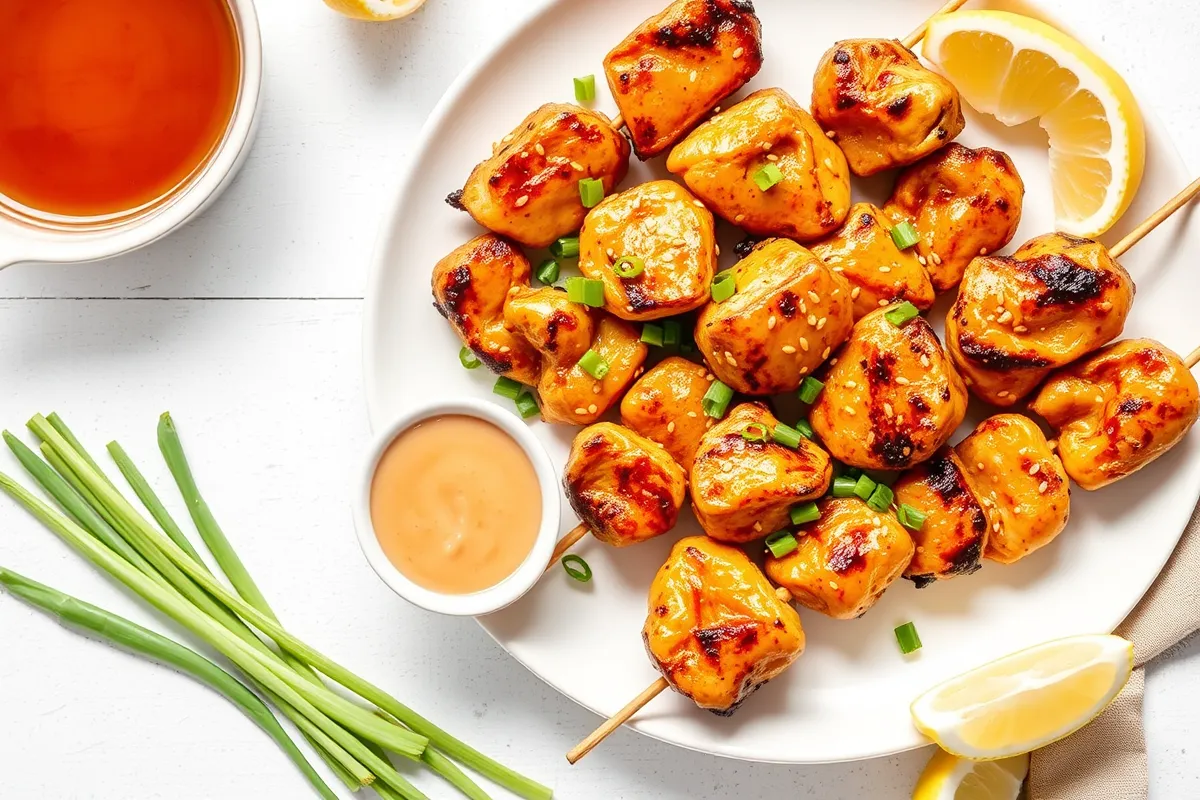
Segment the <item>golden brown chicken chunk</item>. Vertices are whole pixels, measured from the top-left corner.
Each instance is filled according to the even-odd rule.
[[[824,445],[837,460],[860,469],[900,470],[930,458],[949,438],[966,415],[967,390],[930,325],[919,316],[898,327],[886,317],[891,307],[878,309],[856,323],[850,337],[823,374],[824,387],[811,410],[809,421]]]
[[[709,536],[722,541],[745,542],[766,536],[790,524],[789,510],[793,505],[821,496],[829,486],[832,468],[828,453],[806,438],[795,449],[776,443],[771,435],[778,421],[762,403],[751,402],[738,405],[704,435],[695,456],[690,474],[693,508],[702,527]],[[767,431],[765,438],[752,442],[763,430]]]
[[[736,391],[765,396],[793,390],[848,336],[853,323],[850,285],[806,249],[787,239],[764,240],[732,269],[737,292],[724,302],[707,304],[698,316],[695,332],[697,346],[718,378]]]
[[[701,537],[690,537],[678,541],[651,584],[643,636],[651,660],[674,689],[692,700],[700,707],[721,715],[731,714],[751,693],[786,669],[804,651],[805,638],[799,617],[791,606],[780,600],[762,572],[741,550]]]
[[[924,312],[934,303],[935,293],[929,276],[913,249],[900,250],[890,233],[894,223],[877,207],[868,203],[857,203],[852,207],[848,218],[842,228],[829,238],[810,246],[811,252],[832,270],[842,275],[850,283],[854,320],[859,319],[882,306],[897,302],[908,301]]]
[[[559,362],[548,360],[537,385],[544,419],[551,422],[584,425],[594,423],[619,401],[624,392],[641,373],[649,349],[640,339],[640,331],[627,323],[600,312],[592,312],[597,315],[595,334],[589,349],[597,353],[609,366],[604,378],[596,379],[574,361]]]
[[[565,292],[549,287],[536,289],[523,288],[510,293],[504,308],[505,326],[543,355],[544,363],[574,364],[591,347],[596,328],[593,310],[585,305],[570,302]]]
[[[920,238],[915,248],[929,272],[934,288],[939,291],[946,291],[958,285],[968,264],[974,257],[997,252],[1011,241],[1020,221],[1024,194],[1023,182],[1009,157],[1002,152],[984,147],[973,149],[952,143],[901,172],[884,212],[895,222],[908,221],[916,228]]]
[[[954,448],[988,520],[989,530],[984,557],[1002,563],[1012,563],[1052,541],[1066,525],[1069,514],[1069,484],[1061,463],[1050,448],[1041,430],[1029,418],[1016,414],[999,414],[982,421],[971,434]]]
[[[1200,390],[1193,375],[1178,355],[1155,340],[1133,339],[1114,344],[1050,376],[1029,408],[1046,419],[1058,434],[1058,453],[1067,474],[1082,488],[1092,491],[1133,473],[1165,453],[1187,434],[1200,413]]]
[[[435,307],[451,324],[464,344],[470,348],[489,369],[525,384],[536,385],[541,371],[541,360],[536,350],[505,327],[504,308],[511,288],[528,285],[531,266],[521,251],[506,240],[493,234],[484,234],[457,248],[435,265],[431,282]]]
[[[857,39],[838,42],[826,52],[817,68],[813,84],[812,113],[820,125],[835,136],[855,174],[865,176],[915,162],[952,141],[965,127],[958,91],[947,79],[925,68],[913,54],[898,41],[877,39]]]
[[[696,451],[707,428],[708,417],[704,414],[702,400],[711,385],[712,375],[706,368],[678,356],[667,357],[636,381],[622,401],[620,410],[623,424],[664,447],[686,471],[690,471]]]
[[[804,242],[826,236],[845,220],[850,204],[850,174],[844,155],[806,111],[782,89],[762,89],[700,125],[670,153],[666,168],[679,176],[713,211],[752,235],[785,237]],[[771,164],[779,172],[776,183],[763,190],[755,177]]]
[[[1103,346],[1121,333],[1135,293],[1132,279],[1100,243],[1054,232],[1030,239],[1010,257],[978,257],[969,264],[945,326],[948,352],[972,391],[986,402],[1009,407],[1031,392],[1049,373]]]
[[[896,505],[905,504],[926,516],[919,530],[909,532],[915,546],[915,553],[904,574],[920,588],[933,582],[973,573],[979,569],[988,538],[989,525],[984,510],[966,476],[964,465],[949,447],[944,447],[929,460],[905,472],[893,487]]]
[[[644,22],[604,57],[604,69],[611,92],[632,137],[634,149],[640,159],[646,160],[666,150],[688,132],[697,122],[724,98],[736,91],[758,72],[762,64],[761,27],[750,0],[676,0],[662,12]]]
[[[448,202],[467,211],[481,226],[531,247],[546,247],[558,238],[578,231],[587,211],[582,204],[578,181],[587,177],[601,180],[606,194],[612,192],[626,174],[629,156],[629,143],[604,114],[573,105],[548,103],[530,114],[512,133],[506,135],[495,152],[475,167],[462,190],[449,196]]]
[[[606,198],[588,213],[580,233],[579,269],[585,276],[603,281],[607,311],[628,320],[651,320],[692,311],[707,302],[717,262],[713,215],[684,188],[669,180],[652,181]],[[622,278],[621,271],[638,273]]]
[[[901,575],[914,553],[913,540],[892,514],[877,512],[858,498],[828,498],[818,501],[821,518],[802,527],[795,533],[800,546],[782,558],[768,557],[765,570],[773,582],[789,591],[801,605],[836,619],[851,619],[863,615]]]
[[[600,541],[618,547],[634,544],[660,535],[673,528],[685,499],[687,483],[684,471],[661,446],[620,425],[604,422],[584,428],[574,439],[565,469],[563,483],[570,504],[581,520]]]

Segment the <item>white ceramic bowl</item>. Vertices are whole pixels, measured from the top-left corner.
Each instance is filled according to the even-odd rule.
[[[0,269],[21,262],[59,263],[96,261],[131,251],[146,245],[179,228],[206,208],[232,180],[245,158],[257,127],[262,78],[262,53],[260,33],[253,0],[226,0],[232,13],[240,54],[240,78],[233,114],[222,138],[211,155],[175,189],[164,197],[138,209],[105,217],[87,218],[62,217],[24,209],[5,199],[0,199]]]
[[[490,402],[476,399],[463,398],[428,402],[407,410],[390,424],[380,428],[366,454],[354,491],[353,505],[356,530],[361,548],[372,568],[393,591],[415,605],[434,612],[457,616],[476,616],[498,611],[516,601],[531,589],[543,574],[557,542],[560,524],[560,491],[557,475],[547,452],[522,419],[513,412]],[[421,421],[443,415],[466,415],[492,423],[513,438],[527,455],[535,470],[541,495],[541,521],[535,542],[529,554],[514,572],[495,586],[470,594],[444,594],[418,585],[396,568],[384,552],[375,533],[370,513],[370,488],[380,457],[399,434]]]

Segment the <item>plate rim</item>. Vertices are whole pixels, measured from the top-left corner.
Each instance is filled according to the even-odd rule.
[[[382,308],[382,287],[389,264],[386,257],[392,244],[394,220],[419,178],[418,166],[435,141],[435,134],[461,98],[499,52],[556,8],[579,0],[545,0],[530,8],[465,66],[453,80],[431,111],[404,160],[404,164],[380,221],[371,253],[362,320],[361,361],[364,394],[369,426],[372,432],[389,420],[380,407],[377,375],[374,365],[378,363],[375,331]],[[933,745],[932,741],[913,728],[913,741],[899,747],[849,753],[843,757],[797,758],[770,758],[678,741],[646,729],[634,718],[623,726],[652,739],[689,751],[750,763],[790,765],[840,764],[892,756]],[[1181,522],[1172,547],[1162,559],[1153,575],[1104,633],[1115,631],[1144,598],[1177,548],[1200,499],[1200,482],[1191,489],[1191,508]],[[475,621],[504,652],[529,672],[562,696],[602,718],[608,718],[613,711],[603,711],[576,697],[508,648],[488,625],[485,617],[476,617]],[[1186,170],[1186,164],[1174,138],[1155,110],[1138,103],[1145,127],[1161,131],[1166,145],[1163,155]],[[1023,0],[1028,9],[1072,35],[1071,28],[1046,9],[1043,0]],[[1139,96],[1139,82],[1122,73],[1135,97]],[[1102,44],[1089,46],[1101,53],[1108,49]]]

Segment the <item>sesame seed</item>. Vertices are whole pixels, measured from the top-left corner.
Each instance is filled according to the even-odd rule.
[[[767,160],[772,162],[776,162],[779,160],[779,156],[774,154],[771,154],[767,155]]]
[[[998,532],[999,532],[1000,528],[1000,524],[999,521],[993,523],[993,531]]]
[[[592,387],[593,394],[599,394],[601,391],[601,387],[600,383],[594,383]]]
[[[522,151],[520,154],[521,158],[528,158],[529,154],[528,151]]]
[[[1040,463],[1035,463],[1030,467],[1029,472],[1029,476],[1035,476],[1040,471],[1041,467]]]
[[[984,470],[984,466],[983,462],[977,462],[976,467],[977,471],[978,471],[982,472]]]
[[[890,419],[893,415],[893,408],[890,403],[884,402],[883,406],[885,414]]]
[[[724,353],[725,360],[732,366],[737,366],[737,362],[734,356],[728,351]]]
[[[743,55],[744,51],[743,47],[739,47],[732,52],[732,57],[735,59],[739,58]]]
[[[739,214],[735,216],[735,223],[739,223],[745,220],[745,215],[743,214]]]
[[[676,425],[674,421],[672,421],[667,424],[667,429],[666,427],[668,433],[673,433],[675,429]]]
[[[584,171],[584,167],[579,163],[575,161],[571,161],[570,164],[573,169],[580,172]]]
[[[698,74],[696,70],[691,70],[689,77],[690,82],[694,82],[697,80]]]
[[[872,519],[872,524],[877,527],[882,526],[882,521],[878,515],[874,515]]]
[[[545,155],[545,150],[544,146],[540,143],[535,143],[535,151],[540,155]]]
[[[896,376],[894,380],[896,384],[901,385],[907,385],[911,382],[906,377],[902,376]]]
[[[852,300],[857,298],[861,292],[861,287],[855,286],[852,290],[850,295]]]
[[[818,320],[816,328],[819,332],[825,325],[827,321],[827,318],[823,317]]]
[[[1112,303],[1108,301],[1105,301],[1099,304],[1099,306],[1102,311],[1109,311],[1112,307]]]
[[[920,359],[921,366],[928,368],[931,364],[930,360],[927,355],[923,354]]]
[[[1049,440],[1047,444],[1050,450],[1053,451],[1057,449],[1058,444],[1057,440]]]
[[[1010,392],[1006,390],[1001,391],[996,395],[1000,398],[1005,398],[1009,396]]]
[[[714,420],[710,418],[706,422],[706,430],[711,428],[714,424]]]
[[[835,139],[837,135],[835,131],[831,130],[826,130],[828,131],[825,131],[826,136],[831,139]]]
[[[816,314],[808,314],[807,321],[810,326],[815,326],[817,321]]]
[[[917,545],[916,551],[919,553],[924,553],[925,549],[923,545],[919,545],[918,547]]]
[[[879,307],[884,307],[888,305],[889,305],[889,301],[886,299],[881,299],[877,302]]]
[[[838,358],[834,358],[830,360],[830,366],[834,366],[838,363],[839,359]]]
[[[607,256],[611,259],[615,258],[615,250],[611,247],[606,249]]]
[[[757,521],[756,521],[753,526],[754,530],[757,532],[761,532],[763,528],[762,527],[761,522]]]
[[[1103,402],[1103,396],[1098,394],[1095,397],[1095,403],[1099,403]]]
[[[793,354],[796,352],[796,348],[790,345],[785,345],[780,349],[786,354]]]
[[[510,352],[511,348],[509,346],[505,345],[499,348],[499,352],[502,353],[506,353]]]
[[[840,293],[840,289],[834,289],[832,293],[831,294],[832,297],[837,297]]]
[[[807,306],[804,300],[800,298],[799,303],[799,309],[802,314],[807,314],[808,312]]]
[[[917,256],[919,264],[923,266],[927,266],[927,260],[924,256],[920,255]]]
[[[986,256],[989,250],[985,247],[981,247],[979,250],[979,255],[982,256]]]
[[[833,168],[833,164],[830,158],[826,158],[823,162],[826,168],[832,170]]]
[[[595,414],[598,409],[597,405],[593,403],[588,406],[588,412],[591,414]]]
[[[733,465],[731,461],[727,461],[722,464],[722,472],[727,473],[733,471]]]
[[[854,416],[856,413],[855,409],[848,405],[843,409],[847,415]]]
[[[891,269],[890,267],[886,266],[881,266],[877,269],[881,273],[890,273]]]
[[[581,416],[587,414],[586,410],[582,407],[577,407],[575,410],[575,414]]]
[[[815,303],[820,303],[821,299],[819,294],[812,290],[808,290],[807,295],[810,300]]]
[[[695,418],[699,415],[694,411],[688,411],[687,414],[688,417]]]
[[[774,145],[770,142],[765,141],[761,143],[762,150],[767,151],[771,150]]]
[[[713,113],[714,115],[719,114],[722,109],[719,105],[713,109]]]
[[[1010,322],[1013,318],[1012,314],[1009,310],[1005,309],[999,316],[997,319],[997,323],[1004,324]]]
[[[771,314],[768,319],[767,324],[768,330],[774,329],[777,323],[777,319],[775,315]]]
[[[627,305],[626,304],[625,309],[628,313],[633,313],[634,310],[632,305]]]
[[[857,388],[857,382],[852,380],[846,382],[846,388],[853,389]]]
[[[694,199],[696,200],[693,200],[693,204],[697,207],[701,208],[705,208],[704,203],[698,199]]]
[[[822,360],[826,359],[830,356],[831,348],[827,346],[822,352],[821,356]]]
[[[799,374],[802,376],[808,373],[810,369],[806,366],[800,369]]]
[[[1024,333],[1028,331],[1027,327],[1023,325],[1014,326],[1013,331],[1016,333]]]
[[[714,255],[719,256],[720,256],[721,252],[720,246],[716,243],[714,246]]]
[[[931,253],[931,258],[935,265],[941,265],[942,261],[939,255],[935,252],[936,253]]]
[[[1048,482],[1043,480],[1038,487],[1038,491],[1043,494],[1047,491],[1048,487]]]
[[[838,585],[836,581],[832,580],[831,580],[827,583],[829,583],[829,587],[834,590],[838,589]]]
[[[800,337],[799,342],[800,347],[803,351],[808,352],[809,350],[809,344],[808,340],[804,337]]]
[[[501,142],[508,143],[512,141],[514,137],[514,133],[510,133],[503,136]]]
[[[712,374],[707,374],[705,377],[706,381],[711,383],[715,380],[715,376]]]
[[[515,206],[519,208],[524,206],[529,200],[529,195],[522,195],[515,201]]]

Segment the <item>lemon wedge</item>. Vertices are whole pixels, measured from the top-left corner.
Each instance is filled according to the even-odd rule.
[[[977,110],[995,117],[1005,125],[1014,126],[1036,119],[1049,136],[1049,159],[1057,228],[1065,233],[1094,238],[1110,228],[1129,206],[1141,180],[1145,157],[1145,135],[1142,119],[1132,91],[1116,71],[1078,41],[1044,22],[1014,13],[982,9],[939,16],[929,24],[922,53],[954,82],[964,99]]]
[[[951,754],[974,760],[995,760],[1026,753],[1068,736],[1098,716],[1123,688],[1133,669],[1133,645],[1120,637],[1108,635],[1084,635],[1054,641],[1010,655],[945,682],[924,693],[911,704],[911,712],[917,728]]]
[[[341,13],[352,18],[371,21],[386,21],[402,18],[414,12],[423,5],[425,0],[324,0],[328,6]]]
[[[1027,754],[1001,760],[984,762],[962,759],[939,749],[933,756],[923,771],[914,789],[913,800],[1017,800],[1029,768],[1029,758]]]

